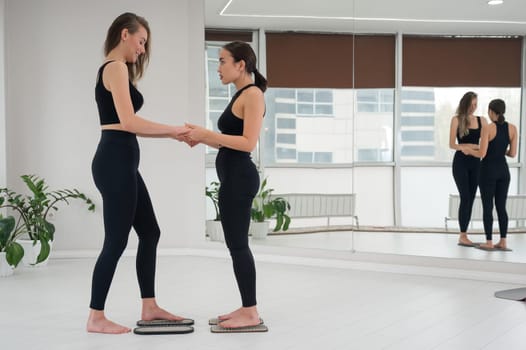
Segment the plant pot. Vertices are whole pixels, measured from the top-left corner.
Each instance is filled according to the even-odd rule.
[[[206,223],[206,233],[212,242],[213,241],[225,242],[224,235],[222,225],[220,221],[211,220],[207,220]]]
[[[249,228],[249,235],[250,235],[255,239],[264,239],[267,237],[269,230],[269,226],[270,222],[269,221],[266,221],[262,222],[251,222]]]
[[[35,245],[34,242],[35,241],[23,239],[16,240],[24,249],[24,256],[22,260],[22,265],[26,267],[42,267],[46,266],[49,259],[49,256],[43,261],[37,264],[36,263],[38,257],[41,249],[41,245],[40,241],[36,241]],[[52,241],[49,242],[50,248],[52,247]]]
[[[13,266],[9,265],[6,259],[6,253],[4,252],[0,252],[0,277],[5,277],[9,276],[13,274],[14,268]]]

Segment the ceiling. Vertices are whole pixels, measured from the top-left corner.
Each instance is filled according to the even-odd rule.
[[[226,28],[259,29],[283,31],[345,32],[366,33],[444,34],[449,35],[526,35],[526,0],[505,0],[503,5],[489,6],[485,0],[281,0],[205,0],[205,24],[207,28]]]

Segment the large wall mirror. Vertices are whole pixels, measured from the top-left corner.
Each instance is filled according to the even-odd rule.
[[[490,99],[501,98],[507,102],[506,118],[522,130],[524,91],[524,41],[522,36],[526,23],[513,15],[526,6],[513,4],[517,11],[498,12],[483,2],[460,4],[451,0],[444,1],[433,13],[433,19],[428,18],[429,11],[413,0],[399,2],[354,0],[330,1],[331,5],[308,1],[299,7],[280,2],[206,0],[207,111],[209,127],[214,128],[218,117],[234,92],[233,87],[222,86],[217,78],[217,52],[223,43],[234,40],[249,41],[258,54],[260,69],[270,81],[266,96],[267,110],[259,146],[253,157],[274,194],[318,194],[319,198],[294,202],[299,206],[318,205],[324,211],[332,212],[323,201],[337,195],[352,195],[353,215],[340,217],[336,208],[334,217],[293,218],[289,231],[272,233],[263,239],[253,239],[251,244],[284,246],[341,251],[351,251],[503,261],[526,262],[526,254],[519,251],[489,253],[457,246],[458,225],[456,220],[449,220],[446,230],[445,219],[450,213],[450,194],[458,194],[451,168],[454,152],[449,147],[450,121],[464,92],[473,91],[478,94],[478,107],[475,114],[488,119],[487,108]],[[517,157],[508,160],[511,174],[510,195],[526,193],[521,148]],[[510,221],[510,245],[521,247],[526,239],[524,220]],[[207,149],[207,184],[215,181],[214,150]],[[473,220],[469,229],[475,242],[484,240],[481,220]],[[207,218],[214,217],[214,207],[207,198]],[[469,18],[458,19],[457,13],[465,13]],[[495,223],[494,235],[498,240],[498,227]]]

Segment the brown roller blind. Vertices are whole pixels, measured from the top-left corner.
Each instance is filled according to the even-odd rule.
[[[352,88],[353,84],[352,64],[353,56],[353,35],[337,35],[294,33],[266,33],[267,79],[271,87],[321,88]]]
[[[355,74],[354,88],[395,88],[395,36],[367,36],[357,35],[356,37],[354,53],[355,57],[354,76]]]
[[[449,87],[453,86],[480,87],[519,87],[521,83],[521,60],[522,38],[450,38],[428,37],[403,37],[403,59],[402,78],[404,86],[426,86]]]
[[[327,88],[395,88],[395,36],[357,36],[353,46],[355,38],[352,34],[318,34],[296,33],[266,33],[267,76],[270,87]],[[355,65],[353,82],[353,58]]]
[[[230,42],[235,41],[252,42],[252,32],[248,31],[227,31],[223,30],[205,29],[205,41],[213,41]]]

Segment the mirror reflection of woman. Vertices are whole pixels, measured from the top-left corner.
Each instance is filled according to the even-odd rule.
[[[451,118],[449,144],[451,149],[456,150],[453,161],[452,168],[453,175],[460,197],[460,203],[458,212],[460,233],[459,237],[458,244],[462,246],[474,246],[474,243],[467,237],[467,231],[471,217],[473,203],[477,192],[480,162],[479,158],[469,153],[473,150],[478,150],[481,133],[481,131],[487,123],[485,119],[479,116],[475,116],[474,113],[477,108],[477,94],[471,91],[464,94],[460,101],[455,116]]]
[[[508,217],[506,209],[506,203],[510,181],[510,174],[508,165],[505,157],[515,157],[517,152],[518,139],[516,126],[505,121],[505,102],[500,99],[494,99],[489,103],[488,114],[492,122],[483,128],[481,137],[480,148],[469,150],[469,154],[478,157],[482,158],[480,169],[479,184],[483,208],[483,217],[484,229],[487,242],[476,247],[485,250],[507,250],[507,244],[506,239],[508,227]],[[493,211],[494,203],[496,210],[499,224],[500,240],[497,244],[493,245],[492,239],[493,219]]]

